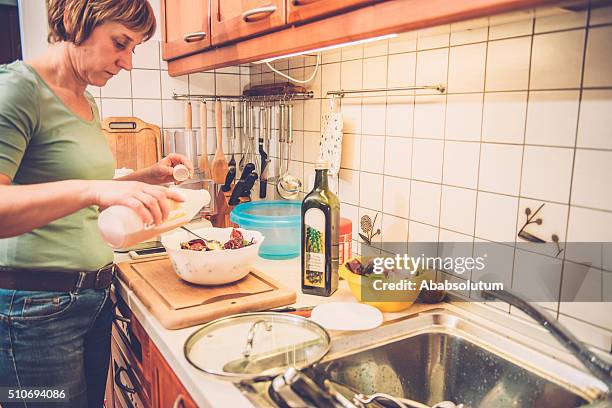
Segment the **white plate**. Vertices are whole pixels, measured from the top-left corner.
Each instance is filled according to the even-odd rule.
[[[383,316],[379,309],[366,304],[350,302],[331,302],[319,305],[314,308],[311,314],[311,319],[320,324],[326,329],[331,330],[347,331],[368,330],[375,328],[381,325],[383,321]]]

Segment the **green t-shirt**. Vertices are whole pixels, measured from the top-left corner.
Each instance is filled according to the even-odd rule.
[[[77,116],[65,105],[32,68],[23,62],[17,61],[7,65],[0,65],[0,173],[8,176],[16,186],[74,179],[103,180],[113,179],[114,161],[101,129],[98,111],[93,97],[86,93],[94,115],[93,120],[88,122]],[[21,235],[0,240],[0,266],[28,269],[51,270],[87,271],[96,270],[113,260],[113,252],[103,241],[97,227],[98,207],[91,206]]]

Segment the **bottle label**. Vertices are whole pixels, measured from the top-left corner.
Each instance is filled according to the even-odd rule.
[[[312,208],[306,210],[304,217],[305,232],[305,267],[303,279],[305,285],[324,288],[325,286],[325,214],[320,209]]]

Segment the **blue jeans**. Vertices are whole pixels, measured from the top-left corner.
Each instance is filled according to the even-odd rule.
[[[77,286],[72,292],[43,292],[0,289],[0,387],[57,389],[65,391],[66,399],[61,403],[17,401],[13,403],[0,401],[1,407],[67,407],[102,408],[110,356],[110,341],[113,312],[108,289],[81,289]]]

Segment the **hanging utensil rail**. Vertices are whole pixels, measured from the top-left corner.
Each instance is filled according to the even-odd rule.
[[[237,95],[225,95],[203,94],[181,94],[173,93],[173,100],[212,101],[218,100],[225,101],[239,101],[262,102],[284,101],[312,99],[314,96],[314,91],[310,91],[302,93],[292,93],[272,95],[253,96]]]
[[[380,92],[404,91],[409,90],[435,90],[441,93],[446,93],[446,85],[442,84],[437,85],[415,86],[399,87],[379,88],[371,89],[367,89],[335,90],[327,92],[327,96],[334,96],[343,97],[347,94],[361,93]]]

